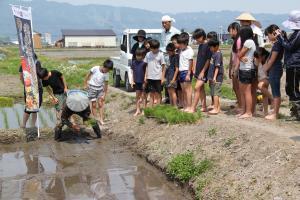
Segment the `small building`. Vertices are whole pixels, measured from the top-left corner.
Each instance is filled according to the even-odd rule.
[[[45,33],[44,36],[44,43],[48,44],[46,45],[51,45],[52,43],[51,33]]]
[[[117,39],[116,35],[113,30],[107,29],[98,29],[90,30],[92,29],[87,30],[73,29],[63,29],[62,31],[62,35],[64,42],[64,47],[94,47],[98,48],[103,47],[116,47],[117,45]]]
[[[42,47],[42,34],[35,31],[33,33],[33,40],[34,48],[37,49],[41,49]]]

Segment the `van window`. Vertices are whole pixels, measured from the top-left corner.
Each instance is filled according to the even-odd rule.
[[[127,49],[127,35],[123,35],[122,43],[125,47],[126,46]]]
[[[155,39],[159,41],[161,45],[162,42],[161,33],[148,33],[146,34],[147,38],[150,37],[153,39]],[[136,42],[133,38],[136,34],[137,33],[135,33],[133,33],[129,35],[130,39],[129,43],[130,47],[131,50],[133,46]]]

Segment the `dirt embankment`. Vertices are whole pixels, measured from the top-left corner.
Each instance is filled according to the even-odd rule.
[[[300,199],[300,143],[299,139],[300,133],[300,125],[295,123],[288,123],[284,121],[270,122],[260,118],[256,118],[248,120],[238,120],[229,112],[221,114],[218,116],[205,116],[200,123],[193,125],[173,125],[159,124],[150,119],[133,118],[134,109],[133,102],[133,98],[120,93],[114,93],[108,98],[107,113],[110,120],[108,125],[113,133],[112,138],[132,147],[132,149],[162,169],[165,169],[168,163],[174,155],[183,153],[189,150],[193,151],[199,160],[206,158],[213,160],[214,166],[213,170],[191,181],[191,186],[196,190],[199,184],[205,183],[201,195],[203,199],[292,199],[290,200]]]

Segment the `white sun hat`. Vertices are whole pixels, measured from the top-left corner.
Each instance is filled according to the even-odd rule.
[[[300,30],[300,10],[293,10],[295,11],[291,11],[289,15],[289,19],[283,22],[282,25],[287,28],[293,30]]]
[[[175,19],[170,17],[169,15],[164,15],[161,20],[163,22],[170,22],[168,21],[173,22],[175,23]]]
[[[69,109],[70,109],[75,112],[81,112],[85,110],[89,105],[89,100],[87,92],[80,90],[69,90],[67,96],[66,103]]]
[[[241,21],[256,21],[255,17],[249,13],[247,12],[242,13],[241,15],[236,18],[236,20]]]

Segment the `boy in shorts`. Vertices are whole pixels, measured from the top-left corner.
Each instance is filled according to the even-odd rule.
[[[91,100],[92,108],[92,113],[95,118],[97,115],[97,104],[98,102],[99,110],[99,121],[101,125],[104,125],[104,108],[105,98],[107,94],[109,77],[109,71],[113,69],[113,62],[109,59],[104,61],[102,69],[100,66],[96,66],[91,69],[85,80],[85,87],[88,88],[88,95],[90,102]]]
[[[165,62],[163,53],[159,51],[160,45],[159,41],[155,40],[151,40],[150,43],[150,52],[148,52],[144,60],[145,63],[147,63],[145,82],[148,86],[150,91],[150,96],[151,100],[150,101],[150,105],[153,106],[155,104],[159,104],[161,103],[161,99],[162,85],[164,83],[165,71]]]
[[[179,80],[181,85],[183,96],[183,110],[188,113],[191,109],[192,103],[192,79],[193,73],[192,75],[193,63],[193,58],[194,54],[193,50],[189,45],[189,34],[185,32],[184,32],[179,35],[178,39],[178,43],[180,48],[179,61]]]
[[[179,63],[178,65],[179,57],[177,53],[176,55],[176,49],[174,44],[173,43],[169,43],[166,48],[169,58],[169,63],[167,67],[166,68],[165,79],[166,77],[166,87],[170,98],[170,102],[172,106],[177,107],[177,98],[176,91],[178,83],[177,80],[179,70],[178,67]]]
[[[212,53],[213,53],[211,61],[212,62],[208,72],[208,77],[211,95],[212,96],[214,101],[213,110],[209,111],[209,114],[213,114],[215,115],[219,113],[221,109],[220,108],[220,104],[221,88],[223,80],[224,69],[223,68],[223,57],[221,52],[219,49],[219,41],[213,39],[208,42],[208,44]]]
[[[143,48],[138,48],[135,52],[136,58],[137,59],[133,60],[131,68],[133,77],[132,87],[134,87],[136,92],[136,112],[133,116],[137,116],[141,114],[141,103],[143,102],[144,96],[144,92],[145,86],[144,82],[145,78],[145,73],[147,64],[143,61],[144,59],[146,50]]]
[[[66,98],[67,89],[67,85],[64,77],[62,73],[56,70],[53,70],[49,71],[45,68],[40,69],[40,78],[42,79],[42,83],[44,87],[46,87],[48,92],[56,110],[57,123],[59,123],[63,104]]]
[[[206,95],[204,87],[205,83],[207,83],[207,74],[212,54],[206,40],[206,34],[204,30],[200,28],[194,31],[193,35],[193,39],[196,40],[197,44],[199,44],[198,51],[197,60],[194,72],[195,72],[196,83],[194,93],[194,99],[192,109],[189,111],[193,113],[196,112],[198,103],[201,98],[202,110],[201,108],[202,113],[207,111],[206,104]]]

